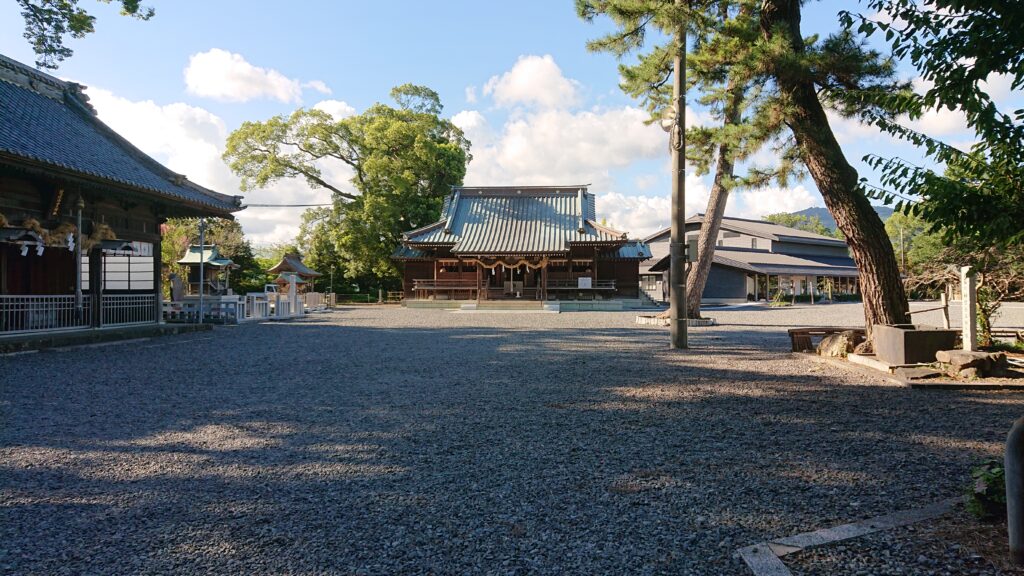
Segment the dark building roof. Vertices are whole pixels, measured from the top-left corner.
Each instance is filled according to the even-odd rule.
[[[847,246],[843,240],[777,224],[765,221],[730,217],[723,217],[721,229],[780,242],[789,242],[830,246]],[[699,213],[686,219],[687,231],[700,228],[705,215]],[[665,228],[645,238],[645,242],[655,241],[668,238],[671,228]]]
[[[737,269],[756,274],[808,275],[827,276],[858,277],[858,271],[852,258],[844,257],[829,257],[805,255],[796,255],[775,253],[762,250],[736,249],[725,247],[716,247],[713,259],[713,264]],[[665,255],[649,268],[649,272],[660,272],[669,270],[669,256]]]
[[[295,253],[290,253],[284,255],[279,263],[268,270],[268,273],[294,273],[305,278],[312,278],[321,276],[321,273],[315,271],[306,266],[302,261],[299,255]]]
[[[448,247],[457,255],[531,254],[564,254],[574,245],[617,247],[626,244],[628,235],[596,223],[594,196],[583,186],[547,186],[543,187],[510,186],[506,187],[457,187],[445,201],[440,221],[406,233],[403,238],[403,248]],[[401,248],[394,257],[408,259]]]
[[[127,189],[189,206],[197,214],[224,216],[241,209],[241,197],[218,193],[191,182],[183,175],[173,172],[141,151],[100,121],[78,84],[65,82],[0,55],[0,162],[84,179],[106,185]]]

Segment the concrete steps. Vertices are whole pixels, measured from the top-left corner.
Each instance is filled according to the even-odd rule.
[[[544,310],[544,305],[543,301],[526,300],[489,300],[476,303],[476,310]]]

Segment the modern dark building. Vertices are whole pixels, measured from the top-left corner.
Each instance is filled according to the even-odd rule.
[[[858,272],[845,241],[764,221],[725,217],[719,233],[712,265],[702,298],[703,302],[711,304],[735,303],[769,298],[780,290],[787,295],[801,295],[856,294],[858,290]],[[664,229],[644,239],[654,257],[640,271],[642,289],[653,299],[660,302],[668,302],[669,239],[671,229]],[[686,239],[691,251],[695,250],[697,237],[705,215],[699,214],[687,219]]]

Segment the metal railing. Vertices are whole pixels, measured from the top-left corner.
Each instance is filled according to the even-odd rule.
[[[440,279],[436,280],[430,279],[413,279],[413,290],[440,290],[463,289],[470,289],[475,290],[477,287],[477,280],[453,279]]]
[[[91,324],[91,296],[83,296],[80,309],[75,306],[75,295],[0,295],[0,334],[49,331],[88,328]]]
[[[591,284],[591,288],[578,288],[578,280],[574,279],[568,280],[557,279],[559,280],[549,280],[546,285],[549,290],[579,290],[583,291],[588,290],[616,290],[616,280],[592,280]]]
[[[142,294],[114,295],[102,294],[100,317],[102,326],[153,323],[157,322],[156,311],[156,294]]]

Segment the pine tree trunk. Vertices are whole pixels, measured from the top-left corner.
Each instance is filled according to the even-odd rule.
[[[875,324],[894,324],[907,322],[908,306],[894,251],[886,233],[883,222],[859,189],[857,172],[847,161],[831,129],[812,80],[804,68],[789,62],[776,68],[774,75],[783,96],[788,99],[786,124],[791,128],[804,161],[840,231],[844,234],[858,268],[867,330]],[[800,30],[800,0],[763,0],[761,15],[761,32],[768,39],[780,34],[785,36],[795,53],[804,52],[804,45]]]
[[[697,258],[688,277],[687,288],[687,318],[701,318],[700,309],[701,299],[712,264],[716,245],[730,190],[730,181],[734,174],[734,163],[730,146],[724,143],[720,144],[715,176],[703,222],[698,236],[697,251]],[[733,88],[728,91],[730,95],[724,113],[726,126],[739,124],[740,119],[740,106],[743,96],[743,89]]]

